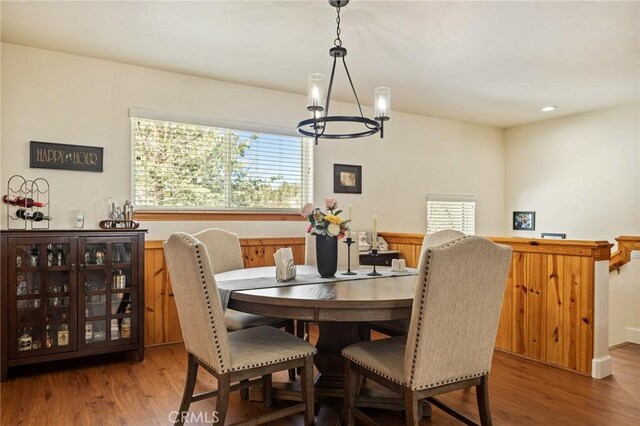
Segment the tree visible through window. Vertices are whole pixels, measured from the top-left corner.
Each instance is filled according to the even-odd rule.
[[[139,118],[132,118],[133,148],[133,190],[136,207],[214,210],[279,210],[298,209],[312,198],[312,145],[300,137]]]

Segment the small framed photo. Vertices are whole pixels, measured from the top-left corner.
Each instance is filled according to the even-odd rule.
[[[541,233],[541,238],[546,239],[566,239],[566,234],[564,233]]]
[[[512,225],[513,223],[513,230],[535,231],[535,212],[531,211],[514,211],[513,214]]]
[[[334,193],[345,193],[362,194],[362,166],[356,165],[334,164]]]

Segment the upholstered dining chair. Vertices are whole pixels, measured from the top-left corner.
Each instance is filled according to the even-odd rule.
[[[222,229],[210,228],[192,235],[204,244],[207,250],[214,274],[240,269],[244,268],[242,251],[238,235]],[[284,328],[288,333],[295,334],[295,329],[294,320],[270,317],[246,313],[231,309],[226,309],[224,315],[225,323],[228,331],[235,331],[258,326],[269,326],[277,328]],[[242,391],[242,399],[248,399],[248,391]],[[295,379],[295,369],[289,372],[290,379]]]
[[[366,419],[365,415],[354,407],[362,377],[368,378],[404,396],[407,425],[417,425],[419,421],[419,402],[426,398],[433,404],[469,424],[476,424],[432,397],[438,394],[475,386],[481,425],[491,425],[488,395],[488,381],[501,306],[511,255],[511,248],[499,245],[480,237],[463,236],[436,246],[427,247],[422,254],[408,335],[357,343],[342,350],[346,363],[345,417],[348,425],[352,425],[355,417]]]
[[[260,326],[232,332],[227,332],[221,302],[207,248],[197,239],[187,233],[175,233],[164,244],[165,255],[171,280],[185,345],[188,356],[187,378],[176,424],[181,424],[191,403],[216,396],[216,409],[219,423],[224,425],[230,393],[262,382],[265,402],[269,405],[271,401],[271,373],[288,369],[302,368],[301,382],[302,386],[302,403],[266,414],[252,420],[247,424],[262,424],[290,415],[303,412],[306,426],[314,423],[313,356],[317,351],[312,345],[290,334],[272,327]],[[218,390],[193,395],[199,366],[214,376],[218,382]]]
[[[404,335],[408,333],[410,321],[405,319],[401,320],[379,321],[368,323],[370,329],[389,336],[395,336]],[[423,239],[419,261],[421,261],[423,252],[429,247],[436,246],[448,241],[464,236],[465,234],[459,231],[451,229],[444,230],[441,230],[425,236]],[[418,270],[420,270],[420,265],[419,263]]]

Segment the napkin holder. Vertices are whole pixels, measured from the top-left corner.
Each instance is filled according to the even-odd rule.
[[[283,271],[276,267],[276,280],[279,282],[286,282],[292,280],[296,277],[297,270],[293,260],[290,260],[287,265],[284,271]]]
[[[284,282],[292,280],[296,277],[296,267],[293,258],[293,254],[291,248],[284,248],[278,250],[274,253],[274,257],[276,268],[276,280],[279,282]]]

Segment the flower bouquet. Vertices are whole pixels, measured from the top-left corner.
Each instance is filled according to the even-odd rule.
[[[339,217],[343,210],[337,210],[338,204],[336,199],[332,198],[325,198],[325,205],[327,212],[322,212],[319,208],[315,208],[312,203],[307,203],[303,208],[301,212],[302,216],[306,216],[310,223],[307,227],[307,233],[318,236],[336,237],[340,239],[344,237],[346,232],[350,229],[350,220],[345,220]]]
[[[304,206],[302,210],[302,215],[308,218],[309,224],[307,227],[307,233],[316,236],[315,240],[316,252],[316,263],[320,277],[327,278],[334,278],[337,267],[338,248],[337,243],[338,239],[343,238],[345,234],[350,228],[350,220],[344,220],[338,216],[342,211],[337,209],[338,204],[336,200],[328,197],[325,201],[326,212],[321,211],[319,208],[315,208],[313,204],[309,203]]]

